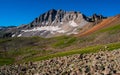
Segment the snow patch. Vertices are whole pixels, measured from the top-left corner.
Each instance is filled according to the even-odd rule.
[[[60,24],[63,24],[63,22],[60,22]]]
[[[47,31],[50,31],[51,33],[56,32],[60,33],[64,33],[67,32],[58,26],[41,26],[43,27],[38,27],[28,30],[21,30],[25,32],[38,31],[45,31],[43,30]]]
[[[13,34],[12,37],[15,37],[15,34]]]
[[[69,25],[73,27],[77,27],[78,25],[73,21],[69,21]]]
[[[72,32],[67,33],[67,35],[76,34],[78,34],[77,29],[76,27]]]
[[[52,34],[55,34],[55,32],[53,31],[49,32]]]
[[[47,26],[49,22],[47,20],[46,24]]]
[[[54,24],[56,22],[54,21],[51,23]]]
[[[21,37],[23,35],[21,34],[20,34],[16,37]]]
[[[42,22],[42,26],[43,25],[46,23]]]
[[[43,35],[48,31],[45,31],[40,34]]]
[[[63,30],[60,30],[56,32],[60,33],[65,33],[67,31]]]
[[[67,33],[67,35],[76,34],[78,34],[78,32],[69,32],[71,33]]]

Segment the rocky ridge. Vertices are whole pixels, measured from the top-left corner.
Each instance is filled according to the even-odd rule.
[[[28,37],[35,36],[48,37],[52,37],[56,36],[65,35],[78,34],[80,30],[80,29],[84,29],[85,26],[90,25],[88,24],[94,25],[102,21],[102,19],[106,18],[101,15],[94,14],[93,16],[89,17],[88,17],[83,14],[79,12],[73,11],[69,11],[69,12],[62,10],[57,10],[53,9],[51,10],[47,11],[49,12],[44,13],[38,17],[30,23],[26,25],[22,25],[15,28],[9,30],[10,34],[11,32],[11,37]]]
[[[13,35],[12,30],[17,28],[15,27],[17,26],[0,26],[0,38],[3,37],[1,38],[10,37]]]
[[[97,53],[83,54],[78,54],[69,56],[59,57],[47,60],[35,62],[33,63],[31,62],[17,65],[3,66],[0,67],[0,75],[14,75],[12,74],[17,75],[120,75],[120,49],[112,51],[104,51],[106,52],[101,51]]]
[[[64,35],[64,34],[68,35],[73,34],[77,34],[79,28],[81,28],[88,23],[85,19],[84,20],[83,14],[82,14],[79,12],[73,12],[75,11],[68,12],[61,10],[57,10],[54,9],[50,10],[47,12],[41,15],[39,16],[41,17],[39,17],[34,20],[23,29],[22,29],[20,34],[16,36],[19,36],[17,37],[24,36],[37,36],[50,37],[60,35]]]

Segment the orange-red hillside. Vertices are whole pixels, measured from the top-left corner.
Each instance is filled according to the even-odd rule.
[[[80,34],[76,35],[77,36],[83,36],[88,35],[102,28],[113,25],[120,24],[120,15],[118,15],[114,17],[110,17],[106,19],[105,19],[100,23],[96,25],[90,29]]]

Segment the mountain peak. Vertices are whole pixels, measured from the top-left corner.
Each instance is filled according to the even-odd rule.
[[[56,12],[58,10],[52,9],[47,12]]]
[[[86,26],[87,25],[91,24],[91,22],[94,23],[94,22],[97,23],[101,21],[103,19],[101,15],[97,15],[95,14],[91,17],[90,18],[81,13],[77,11],[65,11],[61,9],[58,10],[52,9],[47,12],[42,14],[30,23],[28,25],[24,25],[16,28],[18,29],[14,30],[16,31],[11,33],[14,35],[11,37],[16,37],[14,36],[19,37],[23,36],[26,37],[35,36],[48,37],[52,37],[56,36],[63,35],[78,34],[79,30]]]

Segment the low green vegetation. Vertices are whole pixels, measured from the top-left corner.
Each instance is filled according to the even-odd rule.
[[[68,55],[77,54],[92,53],[97,52],[101,50],[112,50],[120,48],[120,25],[112,25],[114,26],[107,27],[100,30],[90,35],[81,37],[67,36],[62,36],[50,38],[33,37],[29,37],[9,38],[0,39],[0,65],[17,63],[21,63],[30,61],[34,61],[45,60],[50,58],[64,56]],[[107,48],[104,47],[106,46]]]
[[[62,52],[57,53],[53,54],[49,54],[48,56],[46,51],[46,56],[35,56],[34,58],[34,55],[41,53],[43,53],[44,55],[45,51],[44,52],[40,51],[41,52],[37,51],[28,50],[27,52],[27,50],[24,52],[20,52],[21,51],[18,52],[12,52],[9,54],[13,54],[15,56],[19,55],[23,56],[26,55],[26,57],[22,58],[22,60],[18,62],[21,63],[31,61],[37,61],[49,59],[51,58],[64,56],[76,54],[82,54],[89,53],[93,53],[101,51],[110,50],[111,51],[112,50],[119,49],[120,47],[120,42],[116,43],[114,43],[102,45],[91,46],[80,49],[73,50]],[[5,58],[1,57],[0,60],[0,65],[9,64],[13,64],[14,63],[14,59],[12,58]],[[21,53],[19,54],[18,55],[19,52]]]
[[[50,59],[51,58],[64,56],[76,54],[81,54],[92,53],[96,53],[96,52],[110,50],[111,51],[112,50],[119,49],[120,47],[120,42],[116,43],[113,43],[104,45],[100,45],[92,46],[80,49],[72,50],[64,52],[63,52],[52,54],[45,56],[33,58],[28,59],[30,58],[26,59],[26,62],[31,61],[36,61]]]
[[[14,63],[14,59],[12,58],[6,58],[0,57],[0,66],[2,65],[6,65],[5,64],[7,65],[12,64]]]
[[[53,44],[51,45],[55,48],[63,48],[71,45],[75,42],[77,38],[76,37],[72,37],[64,36],[56,39],[59,41],[57,41]]]
[[[120,24],[116,25],[115,25],[105,28],[104,28],[96,32],[97,33],[102,33],[107,32],[113,34],[119,32],[120,32]]]

